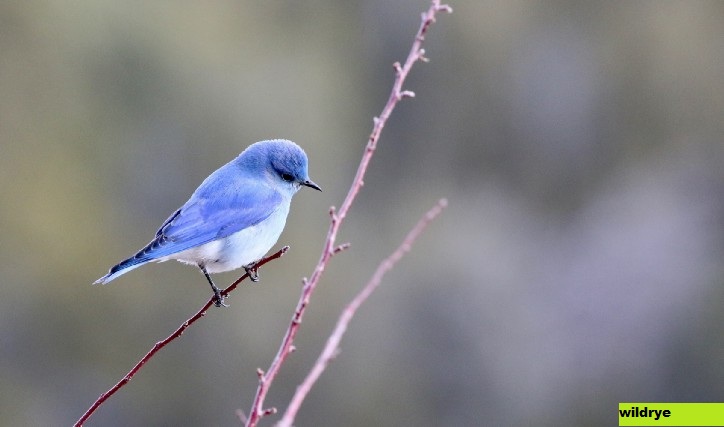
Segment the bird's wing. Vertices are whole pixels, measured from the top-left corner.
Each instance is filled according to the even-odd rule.
[[[136,256],[142,261],[160,258],[225,237],[259,223],[267,218],[278,209],[283,200],[280,194],[268,186],[251,180],[239,180],[224,186],[212,185],[202,185],[188,202],[167,219],[158,231],[154,240]]]

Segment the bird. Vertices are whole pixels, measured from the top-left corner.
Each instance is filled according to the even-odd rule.
[[[243,267],[253,282],[259,280],[255,265],[275,244],[283,231],[289,211],[292,197],[303,186],[322,191],[309,177],[307,155],[301,147],[292,141],[283,139],[275,139],[257,142],[249,146],[234,159],[208,176],[181,207],[171,214],[160,227],[151,241],[134,255],[110,268],[107,274],[96,280],[93,284],[106,284],[124,274],[147,263],[175,260],[198,267],[206,278],[214,294],[214,302],[217,307],[226,306],[221,292],[211,278],[210,274],[230,271]]]

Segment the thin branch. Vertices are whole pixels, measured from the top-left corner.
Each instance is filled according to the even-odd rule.
[[[135,375],[143,366],[147,362],[160,350],[172,341],[181,336],[186,329],[206,314],[206,312],[214,302],[215,298],[211,297],[202,308],[198,310],[195,314],[183,323],[171,334],[163,340],[156,343],[119,382],[99,397],[73,426],[80,427],[98,408],[103,403],[131,380]],[[288,250],[290,246],[286,246],[275,253],[259,261],[256,267],[260,267],[272,260],[279,258],[285,254]],[[244,274],[227,288],[221,291],[222,297],[226,297],[231,292],[245,279],[249,276]]]
[[[270,386],[287,357],[293,350],[293,343],[298,331],[305,311],[311,296],[316,288],[327,265],[335,253],[337,233],[350,208],[362,186],[367,169],[375,151],[380,135],[390,115],[401,98],[412,96],[412,92],[402,90],[403,85],[413,65],[418,61],[426,61],[422,45],[428,30],[435,21],[435,17],[438,12],[452,12],[448,5],[441,5],[439,0],[432,0],[430,7],[423,13],[420,26],[416,34],[410,51],[403,65],[394,63],[395,78],[390,95],[379,117],[374,118],[374,124],[351,187],[339,210],[332,207],[330,211],[331,221],[320,258],[309,280],[304,281],[303,288],[294,313],[277,352],[268,370],[260,376],[256,394],[249,412],[246,427],[254,427],[269,410],[264,408],[264,402]]]
[[[380,263],[371,278],[363,288],[345,308],[341,314],[332,333],[329,337],[324,348],[313,367],[305,379],[298,387],[277,427],[291,427],[302,404],[311,389],[328,365],[336,356],[339,352],[339,344],[348,327],[350,322],[359,308],[369,297],[380,284],[386,273],[392,269],[403,257],[409,251],[416,240],[427,227],[447,206],[447,200],[441,198],[418,222],[411,230],[396,250]]]

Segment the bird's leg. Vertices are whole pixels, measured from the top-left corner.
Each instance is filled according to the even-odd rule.
[[[222,297],[220,289],[215,285],[211,278],[206,269],[204,265],[198,264],[199,267],[205,276],[209,283],[211,287],[214,294],[215,306],[218,307],[228,307],[228,305],[224,303],[224,298]]]
[[[248,265],[244,267],[245,271],[249,278],[252,282],[257,282],[259,281],[259,277],[257,265],[257,262],[253,262]]]

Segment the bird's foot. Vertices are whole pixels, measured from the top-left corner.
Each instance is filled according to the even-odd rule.
[[[220,290],[214,283],[206,269],[203,264],[198,264],[199,267],[203,273],[207,280],[214,294],[214,303],[216,307],[228,307],[228,305],[224,303],[224,298]]]
[[[221,291],[217,288],[215,289],[214,290],[214,303],[216,307],[229,307],[229,305],[224,302],[225,298],[222,296]]]
[[[249,278],[252,282],[258,282],[259,280],[258,267],[257,269],[256,263],[252,263],[247,266],[244,267],[245,271]]]

